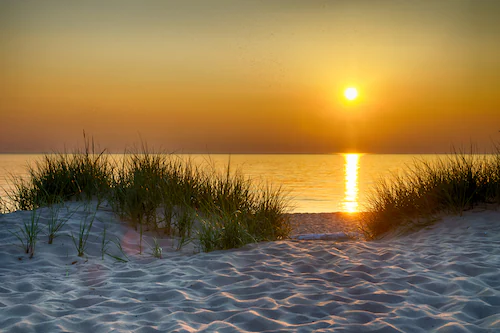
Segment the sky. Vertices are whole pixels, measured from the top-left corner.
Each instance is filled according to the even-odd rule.
[[[119,153],[142,142],[164,151],[192,153],[439,153],[473,144],[485,151],[500,139],[500,0],[480,0],[405,1],[401,0],[281,0],[85,1],[2,0],[0,4],[0,153],[61,151],[83,144],[83,130],[103,148]],[[357,100],[349,101],[343,95],[344,88],[357,87]]]

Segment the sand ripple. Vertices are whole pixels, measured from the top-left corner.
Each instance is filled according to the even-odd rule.
[[[108,257],[103,261],[97,253],[87,259],[77,257],[74,253],[66,254],[68,239],[60,239],[53,245],[39,243],[39,251],[31,261],[24,256],[15,239],[6,234],[6,226],[13,226],[20,213],[0,216],[1,233],[0,259],[0,332],[208,332],[341,332],[500,332],[500,212],[468,212],[464,217],[449,217],[437,225],[414,234],[375,242],[287,241],[253,244],[242,249],[198,254],[170,255],[163,259],[152,259],[150,255],[131,255],[128,263],[116,262]],[[98,240],[91,245],[98,254]],[[117,236],[126,231],[115,229]]]

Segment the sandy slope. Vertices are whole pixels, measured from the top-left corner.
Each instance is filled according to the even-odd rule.
[[[123,224],[113,223],[116,219],[111,212],[104,210],[98,212],[86,257],[80,259],[68,234],[76,231],[85,214],[81,208],[71,216],[60,237],[50,246],[42,234],[34,259],[29,259],[18,246],[19,242],[8,230],[14,230],[31,212],[18,212],[0,216],[0,332],[292,332],[500,332],[500,211],[468,212],[462,217],[446,217],[443,222],[412,235],[374,242],[285,241],[254,244],[238,250],[193,254],[194,247],[185,249],[183,253],[169,252],[170,244],[163,240],[164,259],[153,258],[148,248],[143,255],[137,255],[137,233]],[[126,263],[118,262],[108,256],[102,261],[100,255],[103,225],[108,225],[108,238],[118,237],[130,260]],[[326,215],[297,215],[313,224]],[[112,243],[109,250],[118,255],[122,255]],[[326,231],[337,231],[327,224]],[[323,230],[318,221],[315,230]]]

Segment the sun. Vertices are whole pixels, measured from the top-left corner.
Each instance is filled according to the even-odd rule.
[[[344,96],[349,100],[351,100],[351,101],[356,99],[358,95],[358,92],[356,88],[352,87],[348,87],[344,92]]]

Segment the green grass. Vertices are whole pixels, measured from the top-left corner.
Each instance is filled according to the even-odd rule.
[[[215,250],[221,250],[234,248],[238,248],[246,244],[259,241],[248,231],[247,219],[242,217],[241,213],[238,211],[231,214],[222,211],[216,215],[212,215],[208,218],[202,221],[202,226],[198,234],[198,238],[202,251],[209,252]]]
[[[230,181],[230,185],[218,186],[212,186],[215,190],[214,199],[208,202],[203,207],[203,215],[202,224],[197,236],[202,250],[208,252],[214,250],[237,248],[252,242],[281,240],[287,238],[291,230],[288,217],[285,213],[285,208],[288,204],[280,187],[276,190],[271,187],[254,187],[241,176],[236,174]]]
[[[74,213],[74,212],[69,213],[66,217],[62,218],[60,214],[62,207],[61,205],[52,205],[48,208],[50,210],[46,228],[47,232],[48,240],[48,244],[52,244],[54,240],[58,235],[63,226],[67,223]]]
[[[290,231],[288,221],[285,214],[288,203],[283,192],[261,187],[242,176],[238,171],[232,172],[229,162],[225,172],[221,174],[213,166],[197,167],[191,160],[184,160],[172,155],[151,153],[143,151],[126,155],[114,178],[109,201],[115,210],[122,218],[130,221],[142,233],[142,229],[161,231],[166,234],[179,237],[179,247],[195,238],[201,239],[210,239],[207,246],[201,246],[204,251],[239,247],[250,242],[283,239],[287,237]],[[197,221],[199,225],[196,235],[192,232]],[[217,237],[211,235],[218,232]]]
[[[79,151],[69,154],[63,153],[46,155],[40,160],[36,161],[34,166],[28,166],[29,177],[25,179],[12,177],[14,190],[9,193],[10,201],[14,203],[14,210],[27,210],[75,199],[79,200],[96,198],[100,201],[107,194],[113,172],[113,164],[108,160],[108,156],[103,151],[96,153],[93,140],[87,140],[84,135],[85,141],[85,147],[83,151]]]
[[[240,247],[252,242],[282,240],[288,237],[291,230],[287,214],[289,203],[283,189],[257,184],[231,168],[230,160],[224,172],[220,172],[210,163],[200,166],[191,160],[168,154],[151,152],[145,145],[141,151],[127,152],[119,162],[110,160],[104,151],[96,155],[93,141],[85,140],[85,150],[71,154],[49,154],[29,169],[29,177],[25,180],[17,179],[8,197],[17,210],[33,209],[33,217],[15,234],[27,252],[33,255],[40,228],[35,214],[38,207],[54,205],[64,201],[78,199],[86,200],[97,199],[98,205],[105,200],[122,219],[130,222],[140,233],[140,254],[142,250],[142,233],[152,231],[164,236],[177,237],[177,249],[195,239],[199,242],[201,250],[206,252]],[[381,180],[375,188],[368,209],[368,213],[363,215],[362,229],[367,239],[376,239],[394,230],[411,230],[433,222],[440,212],[459,214],[478,205],[500,203],[500,149],[496,154],[488,155],[458,152],[432,161],[416,160],[404,170],[389,179]],[[72,238],[79,255],[84,254],[89,233],[95,216],[88,212],[80,227],[80,232]],[[47,225],[50,243],[66,222],[54,211]],[[101,257],[107,253],[109,243],[104,232]],[[155,256],[159,256],[159,248],[155,245],[153,252]]]
[[[79,231],[76,236],[71,233],[71,237],[76,248],[78,253],[78,256],[82,257],[87,249],[89,235],[96,217],[96,211],[91,212],[90,205],[89,203],[84,209],[84,217],[80,220]]]
[[[231,170],[229,162],[224,173],[219,173],[213,165],[199,166],[190,160],[162,153],[156,153],[143,146],[141,151],[127,152],[119,162],[110,160],[104,151],[96,155],[93,141],[86,140],[84,152],[46,155],[31,168],[27,179],[14,179],[14,189],[9,195],[17,210],[27,210],[71,200],[83,200],[98,199],[98,205],[106,201],[121,219],[128,221],[140,232],[140,252],[142,252],[142,232],[154,231],[159,234],[178,238],[178,248],[195,239],[209,239],[206,246],[201,247],[206,251],[239,247],[251,242],[287,239],[290,229],[286,213],[288,205],[284,192],[255,184],[236,171]],[[79,255],[83,255],[86,241],[92,222],[85,222],[81,226],[79,235],[73,237]],[[54,236],[63,225],[55,224],[56,218],[52,222]]]
[[[101,243],[101,260],[104,260],[105,255],[107,255],[117,261],[122,262],[126,262],[128,261],[128,257],[127,257],[125,252],[123,249],[119,240],[114,241],[107,238],[107,227],[108,226],[104,225],[102,234]],[[111,253],[109,247],[111,242],[113,244],[117,247],[122,256],[119,256],[116,254]]]
[[[161,259],[162,257],[162,249],[159,243],[158,242],[157,238],[153,238],[153,244],[151,245],[150,246],[152,256],[156,258]]]
[[[157,214],[157,210],[165,202],[169,203],[168,208],[175,204],[168,202],[167,197],[171,197],[171,192],[164,192],[165,186],[169,179],[168,171],[171,167],[167,156],[160,154],[145,152],[143,153],[132,153],[124,155],[122,164],[118,166],[112,180],[108,200],[112,206],[114,211],[118,213],[122,218],[128,218],[136,228],[144,225],[155,230],[159,229],[159,220]]]
[[[405,169],[403,173],[393,175],[391,179],[381,180],[375,188],[362,227],[363,231],[368,239],[375,239],[395,230],[404,231],[415,229],[432,222],[437,214],[444,213],[460,214],[464,211],[483,204],[500,204],[500,151],[491,155],[482,155],[474,154],[471,149],[471,153],[457,152],[432,162],[417,160]]]
[[[34,256],[38,235],[42,230],[41,226],[39,224],[40,216],[35,208],[30,213],[30,218],[28,221],[24,220],[23,222],[23,226],[19,228],[20,230],[16,232],[11,233],[18,238],[21,243],[22,248],[24,249],[25,253],[30,254],[29,258],[31,259]]]
[[[144,145],[140,151],[127,152],[119,162],[110,160],[104,152],[95,153],[94,142],[86,139],[84,151],[68,154],[55,154],[47,155],[28,170],[30,175],[26,180],[16,179],[14,190],[8,195],[15,208],[24,210],[53,205],[64,201],[77,199],[88,200],[97,198],[99,204],[105,200],[117,215],[129,222],[140,232],[140,252],[142,252],[142,233],[152,231],[164,236],[177,237],[177,249],[196,239],[199,243],[202,251],[209,251],[236,248],[252,242],[281,240],[287,238],[291,230],[287,215],[289,204],[282,189],[257,184],[231,168],[230,160],[224,172],[220,172],[210,163],[200,166],[191,160],[151,151]],[[362,229],[367,239],[376,239],[391,231],[417,228],[434,220],[437,215],[444,212],[458,214],[482,204],[500,204],[500,149],[496,154],[490,155],[456,152],[446,157],[431,161],[418,160],[390,179],[380,181],[374,190],[367,213],[363,215]],[[31,220],[16,235],[29,252],[34,252],[36,237],[40,229],[36,220]],[[93,219],[89,214],[89,219],[82,222],[79,234],[73,238],[79,255],[83,255]],[[56,215],[49,222],[48,236],[52,238],[65,224]],[[107,252],[108,242],[103,238],[101,257]]]

